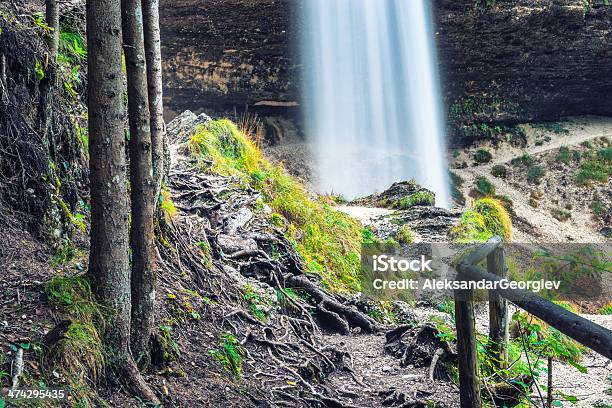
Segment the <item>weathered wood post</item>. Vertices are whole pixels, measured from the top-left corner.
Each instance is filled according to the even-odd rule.
[[[481,408],[482,404],[480,392],[480,383],[478,373],[478,364],[475,329],[473,291],[471,290],[456,290],[454,294],[455,302],[455,316],[457,332],[458,355],[460,387],[460,404],[461,408]]]
[[[502,369],[507,367],[507,349],[509,334],[508,327],[509,323],[508,316],[508,301],[493,291],[489,291],[489,317],[490,321],[489,328],[489,350],[497,367]],[[487,268],[489,272],[503,278],[507,278],[507,266],[506,266],[504,249],[500,246],[493,250],[487,257]]]

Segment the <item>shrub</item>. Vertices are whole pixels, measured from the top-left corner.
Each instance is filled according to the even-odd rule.
[[[601,217],[606,211],[605,205],[601,200],[598,194],[595,194],[591,203],[590,208],[595,216],[597,217]]]
[[[398,231],[396,234],[395,238],[398,243],[403,244],[410,244],[414,242],[414,237],[413,233],[410,228],[406,225],[403,225]]]
[[[362,241],[362,228],[359,222],[345,214],[337,211],[329,204],[311,200],[305,188],[280,165],[273,165],[264,158],[262,153],[250,136],[240,131],[235,124],[226,119],[208,121],[196,129],[195,133],[188,143],[192,155],[197,158],[202,169],[224,175],[237,177],[244,183],[261,192],[265,202],[269,204],[273,211],[284,218],[286,222],[286,235],[293,242],[308,271],[320,275],[325,286],[336,292],[345,292],[359,289],[360,259],[360,248]]]
[[[534,165],[530,166],[527,173],[527,177],[528,181],[532,183],[539,184],[541,180],[545,173],[545,171],[543,167],[539,165]]]
[[[476,163],[482,164],[490,162],[492,160],[492,156],[490,152],[484,149],[479,149],[474,153],[473,158]]]
[[[571,218],[571,213],[568,211],[563,209],[557,208],[552,208],[551,211],[552,216],[556,219],[563,222],[566,221]]]
[[[414,206],[433,206],[435,203],[435,198],[432,192],[425,191],[421,191],[414,193],[407,197],[401,199],[393,204],[391,208],[395,208],[405,210],[410,208]]]
[[[458,224],[452,229],[451,234],[454,240],[458,242],[483,242],[496,235],[507,241],[511,240],[512,224],[510,216],[502,204],[497,200],[493,198],[483,198],[476,201],[472,209],[463,214]]]
[[[556,156],[556,161],[562,163],[567,164],[571,161],[572,157],[572,156],[568,147],[564,146],[559,149],[559,150]]]
[[[531,166],[534,162],[533,158],[530,155],[526,153],[522,155],[522,156],[514,158],[510,161],[513,166],[518,166],[522,165],[527,166]]]
[[[576,175],[576,182],[581,185],[586,185],[592,182],[599,182],[603,183],[607,182],[610,176],[612,176],[612,147],[601,148],[595,155],[592,154],[588,156],[585,162],[581,165],[580,169]]]
[[[474,185],[475,185],[475,190],[480,194],[486,197],[493,196],[497,193],[496,192],[494,185],[485,177],[482,176],[477,178]]]
[[[491,168],[491,173],[494,177],[505,178],[507,175],[507,170],[505,166],[503,165],[496,165]]]

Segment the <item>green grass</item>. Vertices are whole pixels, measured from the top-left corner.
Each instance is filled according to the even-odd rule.
[[[580,168],[575,177],[576,181],[579,185],[588,185],[595,182],[598,183],[606,183],[612,175],[612,147],[604,147],[594,153],[592,152],[585,155],[585,161],[581,164]]]
[[[393,204],[392,207],[398,209],[405,210],[415,206],[433,206],[435,203],[435,198],[433,193],[425,191],[421,191],[414,193],[407,197],[401,199]]]
[[[106,317],[110,312],[105,311],[103,307],[95,301],[89,281],[86,277],[77,275],[57,276],[46,284],[45,289],[49,303],[57,308],[63,317],[72,321],[66,332],[44,355],[45,364],[65,378],[70,388],[69,393],[77,400],[89,406],[98,398],[95,391],[95,383],[104,373],[106,360],[103,347],[101,334],[105,326]]]
[[[598,313],[602,315],[612,315],[612,303],[610,303],[598,309]]]
[[[512,224],[511,219],[507,211],[504,207],[498,200],[489,197],[480,199],[475,202],[473,208],[465,212],[460,219],[459,223],[450,231],[454,241],[463,243],[476,242],[484,242],[495,236],[499,236],[505,241],[510,241],[512,233]]]
[[[412,244],[414,241],[414,235],[410,228],[406,225],[402,225],[396,234],[395,239],[398,243],[403,244]]]
[[[202,169],[224,175],[238,177],[242,182],[263,193],[264,200],[273,210],[287,221],[285,234],[294,244],[296,249],[303,259],[306,269],[321,276],[323,284],[329,289],[336,292],[347,292],[359,290],[360,258],[360,248],[362,240],[362,228],[359,222],[344,214],[333,209],[331,205],[310,199],[309,195],[305,188],[280,165],[272,164],[265,159],[261,151],[251,137],[226,118],[212,121],[200,126],[188,143],[192,155],[198,159]]]

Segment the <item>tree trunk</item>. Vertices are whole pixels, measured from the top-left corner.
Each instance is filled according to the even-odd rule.
[[[153,172],[155,184],[156,199],[159,197],[164,171],[165,126],[163,116],[162,64],[159,19],[159,0],[142,0],[145,48],[145,52],[147,64],[147,70],[149,103],[151,126],[152,156],[153,154]]]
[[[50,52],[50,60],[49,62],[54,64],[57,60],[59,44],[60,29],[59,24],[59,8],[56,0],[46,0],[46,23],[48,27],[52,30],[49,34],[48,40],[48,44]]]
[[[91,242],[89,270],[93,290],[100,302],[112,312],[104,336],[105,347],[109,350],[108,364],[123,380],[129,389],[145,400],[160,402],[138,374],[131,356],[129,343],[131,306],[130,275],[128,256],[128,215],[125,144],[123,121],[124,116],[123,99],[121,7],[119,0],[87,0],[87,37],[89,53],[88,60],[88,92],[91,202]]]
[[[151,135],[147,83],[147,75],[144,44],[141,0],[122,0],[123,36],[127,74],[130,139],[130,172],[132,221],[130,235],[132,254],[132,280],[131,284],[132,300],[131,344],[133,356],[140,367],[146,367],[150,364],[149,341],[154,321],[154,306],[156,281],[154,243],[154,219],[156,206],[155,195],[155,186],[153,178]]]

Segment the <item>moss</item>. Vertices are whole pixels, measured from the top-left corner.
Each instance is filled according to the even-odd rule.
[[[68,382],[70,394],[73,398],[86,406],[93,406],[95,401],[99,399],[95,391],[95,383],[103,374],[105,370],[105,357],[101,333],[105,327],[107,312],[94,299],[88,279],[83,276],[74,275],[72,276],[59,276],[54,278],[46,284],[45,291],[51,304],[57,308],[71,322],[63,336],[47,350],[43,356],[47,367],[60,374]]]
[[[395,238],[398,243],[403,244],[410,244],[414,242],[414,235],[412,231],[407,225],[403,225],[398,231],[396,234]]]
[[[421,191],[414,193],[407,197],[403,198],[392,204],[392,208],[404,210],[408,209],[414,206],[433,206],[435,203],[435,198],[433,193],[425,191]]]
[[[360,258],[360,247],[362,239],[362,228],[360,223],[347,215],[333,209],[333,206],[319,201],[311,200],[305,188],[280,165],[273,165],[266,160],[255,142],[246,134],[240,131],[237,126],[227,119],[222,119],[208,122],[198,128],[188,144],[191,152],[198,160],[203,170],[239,178],[242,182],[263,193],[264,199],[269,204],[273,211],[283,217],[287,223],[285,233],[292,242],[303,260],[307,270],[321,276],[323,282],[330,290],[340,292],[359,290]]]
[[[459,222],[450,232],[455,242],[484,242],[494,236],[499,236],[505,241],[511,241],[512,225],[511,219],[507,211],[499,201],[493,198],[484,198],[476,201],[472,209],[465,212],[462,216]]]

